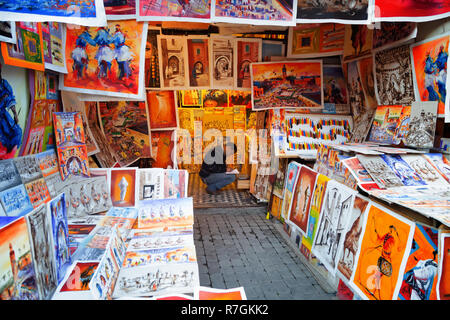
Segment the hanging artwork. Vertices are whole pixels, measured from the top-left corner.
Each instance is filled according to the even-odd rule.
[[[104,2],[104,6],[107,20],[119,20],[136,19],[136,0],[123,0],[119,1],[111,0],[106,0],[102,2]]]
[[[370,201],[358,195],[356,195],[354,201],[349,221],[343,233],[344,240],[343,249],[338,259],[337,272],[346,284],[350,280],[355,264],[357,257],[357,251],[360,245],[362,230],[366,217],[366,210]]]
[[[280,41],[270,40],[264,40],[263,38],[262,43],[262,61],[265,62],[272,61],[278,57],[279,59],[283,59],[284,56],[285,58],[285,45],[284,43]]]
[[[92,26],[104,26],[106,23],[106,17],[102,0],[85,1],[79,0],[61,3],[54,0],[46,0],[42,2],[38,2],[30,0],[23,0],[20,4],[7,2],[0,4],[0,20],[33,22],[50,21]]]
[[[205,109],[206,111],[206,108],[210,108],[209,111],[213,108],[229,107],[229,90],[208,89],[204,89],[202,90],[201,91],[201,95],[202,105]],[[229,110],[225,109],[225,113]],[[216,110],[221,110],[219,109],[213,109]]]
[[[297,4],[297,0],[281,1],[273,1],[269,3],[263,3],[255,1],[237,1],[237,2],[228,0],[224,1],[216,0],[211,0],[212,4],[212,20],[215,22],[226,22],[259,25],[279,25],[283,26],[290,25],[295,25],[296,21]]]
[[[307,233],[309,214],[310,214],[310,208],[313,195],[313,191],[315,186],[317,173],[305,166],[301,166],[295,189],[294,190],[294,196],[292,200],[292,203],[289,217],[289,221],[295,224],[300,230],[303,235]]]
[[[429,148],[433,147],[434,143],[438,107],[436,101],[429,101],[425,102],[413,102],[411,106],[411,111],[409,123],[409,127],[404,139],[405,145],[418,148]]]
[[[50,217],[47,213],[46,207],[44,204],[26,216],[29,233],[29,237],[31,241],[32,258],[36,272],[36,277],[37,285],[41,299],[50,299],[58,283],[55,258],[52,247],[53,243],[52,234],[52,229]]]
[[[147,39],[145,55],[145,88],[160,88],[160,77],[159,60],[158,45],[157,36],[161,34],[161,28],[149,26],[147,34]]]
[[[120,166],[126,166],[131,164],[140,158],[147,158],[151,156],[149,119],[145,102],[129,101],[115,101],[107,102],[103,101],[98,103],[98,110],[101,121],[102,130],[117,159]]]
[[[300,24],[294,27],[289,27],[287,57],[292,58],[313,58],[321,56],[330,56],[343,54],[345,29],[345,25],[330,23],[328,24]]]
[[[438,260],[438,245],[439,233],[437,229],[418,223],[416,223],[413,239],[405,269],[398,297],[398,300],[436,300],[437,296]]]
[[[234,56],[235,54],[234,37],[214,36],[210,36],[210,54],[211,64],[210,71],[211,87],[219,89],[232,89],[234,85]]]
[[[380,105],[409,105],[415,100],[414,93],[414,88],[412,76],[412,70],[409,49],[409,45],[405,45],[403,46],[376,52],[374,56],[375,80],[375,84],[377,100]]]
[[[336,273],[338,261],[344,246],[344,232],[349,222],[350,218],[356,191],[345,186],[331,179],[327,184],[320,215],[316,234],[311,251],[325,266],[329,273],[334,274]]]
[[[411,45],[411,56],[415,95],[417,102],[434,101],[438,101],[438,115],[444,115],[446,108],[446,88],[448,81],[448,75],[447,68],[449,52],[450,33],[447,32],[438,36],[434,37],[415,43]]]
[[[450,257],[449,253],[450,249],[450,234],[446,233],[442,233],[439,240],[440,254],[439,264],[438,279],[438,300],[450,300],[449,272],[448,271],[449,269]]]
[[[60,89],[80,93],[126,98],[143,99],[144,95],[145,55],[147,32],[147,24],[133,20],[124,20],[120,21],[109,21],[107,26],[98,28],[86,27],[67,29],[66,34],[66,62],[69,73],[61,76],[60,83]]]
[[[374,37],[373,42],[373,49],[384,49],[398,45],[416,38],[417,32],[417,23],[413,22],[383,22],[379,24],[380,28],[375,28],[373,34]]]
[[[296,162],[289,162],[286,172],[282,206],[280,216],[282,221],[288,220],[291,207],[293,193],[297,180],[301,165]]]
[[[48,202],[47,205],[47,211],[51,218],[53,242],[53,247],[55,258],[58,283],[63,279],[65,272],[71,263],[71,257],[69,251],[69,241],[67,221],[67,208],[64,193],[62,193]]]
[[[65,54],[65,43],[66,39],[65,35],[66,29],[66,25],[61,23],[53,22],[42,22],[43,45],[44,49],[44,58],[45,68],[56,72],[63,73],[67,73],[66,61]]]
[[[342,66],[338,65],[323,65],[323,85],[324,107],[323,112],[333,114],[350,114],[349,95],[348,97],[347,83],[343,73]]]
[[[235,40],[235,49],[234,70],[235,76],[234,89],[250,89],[252,85],[250,64],[253,63],[258,62],[262,60],[262,39],[256,39],[252,38],[240,39],[239,38]]]
[[[0,273],[4,275],[2,289],[0,296],[5,300],[38,300],[45,297],[40,297],[37,285],[36,272],[33,262],[29,235],[27,228],[27,223],[24,216],[8,224],[0,229],[0,258],[3,262],[0,269]]]
[[[372,110],[376,110],[378,104],[376,96],[375,83],[375,78],[373,66],[373,56],[369,54],[369,56],[362,58],[357,61],[359,75],[360,75],[361,84],[363,89],[366,100],[366,105]]]
[[[188,69],[189,87],[194,88],[209,88],[211,84],[210,71],[211,68],[209,45],[210,47],[209,38],[205,36],[188,36],[187,41],[187,57],[188,55],[187,63]]]
[[[28,115],[28,120],[24,135],[24,143],[21,148],[19,153],[21,156],[39,153],[55,146],[55,138],[54,133],[52,113],[61,111],[61,106],[58,100],[58,96],[53,97],[51,92],[54,90],[56,91],[58,78],[55,74],[44,73],[40,71],[29,70],[29,84],[30,92],[35,93],[31,95],[30,111]]]
[[[190,0],[185,2],[181,2],[170,0],[160,3],[156,3],[150,0],[136,0],[137,18],[138,21],[178,21],[201,22],[205,23],[210,22],[211,16],[211,0],[197,0],[199,1]]]
[[[182,36],[173,36],[157,35],[158,46],[159,64],[161,88],[168,89],[182,89],[188,86],[187,62],[187,47],[186,38]]]
[[[16,44],[17,41],[16,24],[15,22],[7,21],[1,21],[0,24],[0,40],[1,42],[5,42],[13,44]]]
[[[375,0],[374,3],[375,8],[374,13],[374,21],[411,21],[422,22],[440,19],[450,16],[450,5],[448,2],[441,0],[434,1],[430,3],[418,1],[408,2],[397,2],[393,3],[387,0]]]
[[[124,168],[112,168],[109,175],[110,193],[113,206],[122,207],[133,207],[135,204],[136,169]]]
[[[323,105],[322,76],[322,60],[312,60],[310,61],[280,62],[270,62],[252,63],[250,68],[251,72],[252,94],[252,110],[262,110],[272,108],[319,108]]]
[[[401,278],[404,272],[414,233],[414,223],[411,221],[381,206],[371,204],[368,210],[367,215],[366,223],[363,229],[361,244],[358,250],[354,272],[349,283],[353,289],[364,299],[377,300],[392,300],[397,298],[401,285]]]
[[[154,160],[151,167],[158,168],[174,168],[176,164],[174,161],[174,156],[173,152],[175,145],[175,135],[176,135],[175,131],[168,130],[166,131],[153,131],[151,136],[152,150],[152,157]]]
[[[16,25],[16,32],[18,40],[16,44],[10,44],[3,42],[1,44],[1,49],[4,62],[9,65],[25,68],[33,69],[41,71],[44,71],[44,50],[41,23],[32,23],[18,22]]]
[[[371,54],[373,43],[373,29],[369,29],[367,25],[359,25],[354,24],[350,25],[345,25],[345,37],[343,55],[343,61],[348,62]]]
[[[369,8],[369,0],[362,0],[355,3],[339,2],[330,2],[326,0],[320,0],[316,1],[308,0],[298,0],[297,15],[297,23],[326,22],[336,22],[344,24],[349,23],[362,24],[367,22],[369,18],[368,10]]]
[[[147,103],[148,115],[150,123],[150,127],[152,131],[157,130],[161,130],[176,129],[178,126],[178,115],[176,107],[175,98],[175,91],[156,91],[146,90]]]

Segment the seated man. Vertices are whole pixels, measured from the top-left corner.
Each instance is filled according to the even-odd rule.
[[[226,145],[226,152],[219,146],[214,147],[205,157],[199,174],[202,180],[207,186],[206,191],[210,194],[217,194],[217,191],[234,182],[236,178],[236,174],[226,174],[232,169],[228,169],[226,163],[226,158],[233,156],[237,149],[236,145],[234,143],[230,143]]]

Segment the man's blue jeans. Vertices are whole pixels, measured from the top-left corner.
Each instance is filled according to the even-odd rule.
[[[207,183],[207,190],[213,192],[219,190],[232,183],[236,180],[236,175],[234,174],[218,173],[213,173],[204,178],[202,178],[202,180],[206,185]]]

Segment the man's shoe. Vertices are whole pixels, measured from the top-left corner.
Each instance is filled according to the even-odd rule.
[[[206,188],[206,192],[211,195],[216,195],[217,193],[217,191],[211,191]]]

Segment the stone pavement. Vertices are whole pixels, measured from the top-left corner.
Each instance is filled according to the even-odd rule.
[[[223,208],[194,209],[194,237],[200,274],[200,285],[209,287],[225,289],[243,286],[248,300],[336,300],[336,293],[328,293],[322,289],[308,268],[302,263],[297,255],[280,234],[273,224],[280,222],[266,219],[266,207],[245,207],[241,208]]]

